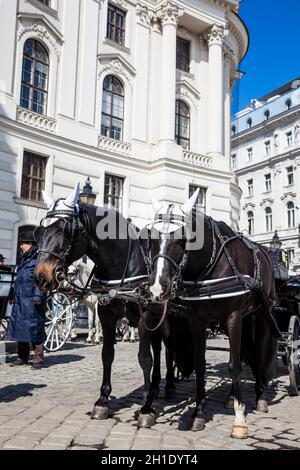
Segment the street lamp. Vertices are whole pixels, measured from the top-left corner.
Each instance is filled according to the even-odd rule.
[[[91,185],[90,179],[91,178],[87,177],[85,184],[82,191],[79,195],[80,201],[87,204],[92,205],[94,205],[96,197],[96,195],[97,194],[93,193],[93,189]]]
[[[270,243],[270,247],[275,250],[280,250],[282,243],[278,235],[277,230],[275,230],[273,237]]]

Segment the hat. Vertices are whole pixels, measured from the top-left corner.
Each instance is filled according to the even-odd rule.
[[[20,234],[18,242],[19,244],[24,243],[29,243],[36,244],[36,240],[34,238],[33,231],[32,229],[29,229],[22,231]]]
[[[3,261],[7,258],[5,257],[4,257],[1,253],[0,256],[0,261]]]

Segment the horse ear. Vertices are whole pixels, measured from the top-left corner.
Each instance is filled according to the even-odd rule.
[[[157,212],[161,207],[161,205],[154,195],[151,192],[150,195],[153,209],[156,214]]]
[[[47,209],[51,209],[50,208],[54,203],[53,199],[48,195],[46,191],[42,191],[42,194],[45,205],[46,203]]]
[[[188,214],[191,212],[194,205],[196,201],[199,194],[200,188],[198,188],[187,202],[182,206],[181,205],[181,209],[184,213]]]
[[[65,199],[64,203],[69,207],[75,207],[78,202],[79,198],[80,190],[80,183],[78,182],[75,187],[71,194]]]

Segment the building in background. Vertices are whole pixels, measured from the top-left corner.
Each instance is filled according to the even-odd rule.
[[[256,100],[252,100],[251,105],[237,113],[231,127],[232,143],[231,164],[242,190],[240,226],[240,230],[245,231],[254,241],[269,245],[276,230],[289,259],[291,273],[300,273],[300,144],[300,79],[296,79]]]
[[[231,87],[239,75],[236,70],[247,49],[248,39],[247,29],[234,10],[238,5],[238,0],[161,1],[155,0],[10,0],[1,2],[0,31],[0,199],[0,251],[13,263],[15,259],[15,248],[19,231],[23,226],[36,225],[46,213],[41,194],[43,188],[54,198],[65,197],[78,180],[83,185],[88,175],[97,196],[96,204],[110,204],[140,225],[144,225],[152,216],[149,193],[151,189],[160,201],[183,203],[193,188],[201,186],[199,205],[214,217],[237,226],[240,190],[233,180],[230,165],[230,121]]]

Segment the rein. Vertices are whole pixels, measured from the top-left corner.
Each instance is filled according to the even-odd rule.
[[[142,319],[144,327],[148,332],[153,332],[157,330],[158,330],[163,323],[166,317],[168,302],[165,302],[164,305],[163,313],[162,314],[160,320],[157,325],[153,328],[149,328],[146,323],[146,321],[144,317],[143,310],[142,310],[140,302],[138,304],[140,315]]]

